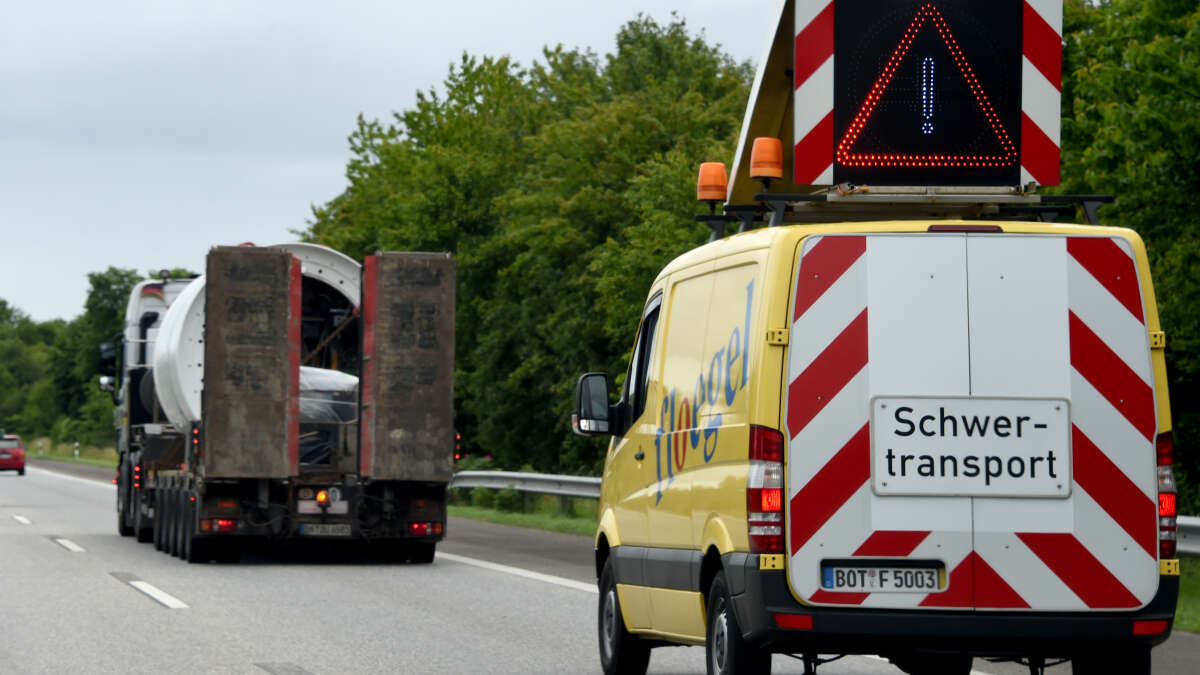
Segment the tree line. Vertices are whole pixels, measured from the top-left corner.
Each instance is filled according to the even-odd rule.
[[[546,48],[540,61],[525,66],[507,58],[464,54],[439,86],[418,93],[415,105],[384,120],[359,118],[350,136],[345,191],[315,208],[302,236],[360,258],[379,249],[450,251],[459,265],[455,398],[458,426],[466,451],[492,455],[500,467],[532,466],[542,471],[598,474],[605,445],[569,434],[568,421],[576,377],[587,370],[613,373],[620,386],[646,290],[665,262],[704,241],[708,230],[695,222],[695,171],[701,161],[731,161],[754,71],[675,17],[663,24],[642,15],[620,28],[613,53],[600,56],[587,49]],[[1197,512],[1200,476],[1200,245],[1191,226],[1200,201],[1200,11],[1195,0],[1066,0],[1064,18],[1062,193],[1114,193],[1117,202],[1100,210],[1102,223],[1135,228],[1148,243],[1165,332],[1183,509]],[[120,319],[104,293],[131,280],[112,268],[95,276],[84,315],[72,321],[35,324],[21,317],[0,320],[0,420],[12,427],[47,432],[76,424],[100,434],[107,398],[93,391],[95,344],[116,332]]]

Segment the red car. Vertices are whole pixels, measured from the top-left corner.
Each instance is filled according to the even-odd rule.
[[[20,475],[24,475],[25,471],[25,452],[21,440],[18,436],[10,434],[0,434],[0,470],[15,470]]]

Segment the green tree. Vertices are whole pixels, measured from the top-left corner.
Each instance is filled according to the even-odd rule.
[[[1183,511],[1196,513],[1200,505],[1200,361],[1195,357],[1200,324],[1199,245],[1192,228],[1200,205],[1200,52],[1200,5],[1194,0],[1067,0],[1064,16],[1065,30],[1063,105],[1063,191],[1074,193],[1106,193],[1116,195],[1115,203],[1100,210],[1102,223],[1132,227],[1145,238],[1150,255],[1162,323],[1167,336],[1167,359]]]
[[[745,103],[751,71],[689,31],[681,18],[664,25],[641,16],[620,30],[616,51],[602,60],[587,50],[545,49],[542,61],[524,69],[509,60],[465,56],[453,66],[440,91],[422,92],[414,109],[397,114],[389,125],[360,118],[350,140],[349,189],[316,210],[306,236],[359,257],[376,249],[445,250],[456,254],[459,266],[456,400],[459,428],[470,446],[486,448],[505,467],[531,463],[541,470],[598,470],[601,445],[571,436],[566,422],[576,376],[588,368],[622,372],[646,288],[665,261],[703,240],[707,231],[694,223],[694,170],[701,160],[729,157]]]

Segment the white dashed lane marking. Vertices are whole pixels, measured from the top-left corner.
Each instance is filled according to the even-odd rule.
[[[32,525],[32,521],[26,517],[22,515],[13,515],[12,518],[20,524],[25,525]]]
[[[76,553],[82,553],[87,550],[66,538],[53,538],[53,541],[69,551]]]
[[[189,607],[186,603],[132,574],[125,572],[111,572],[110,575],[120,581],[127,584],[169,609],[184,609]]]

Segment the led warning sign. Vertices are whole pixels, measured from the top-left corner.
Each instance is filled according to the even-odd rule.
[[[1011,186],[1033,182],[1045,185],[1058,184],[1062,0],[795,0],[794,183],[821,184]]]

